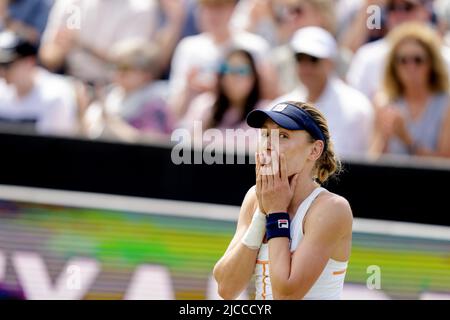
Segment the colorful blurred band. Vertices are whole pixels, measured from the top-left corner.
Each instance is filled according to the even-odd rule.
[[[6,186],[0,186],[0,299],[210,299],[219,299],[212,275],[213,266],[223,253],[233,235],[239,207],[231,206],[86,193]],[[344,289],[344,299],[405,299],[450,298],[450,227],[355,219],[352,255]],[[253,298],[254,291],[251,285],[241,298]]]

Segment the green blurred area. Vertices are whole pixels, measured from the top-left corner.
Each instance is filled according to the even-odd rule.
[[[37,251],[44,256],[50,256],[63,262],[72,257],[87,257],[94,258],[101,263],[102,273],[115,274],[118,280],[129,277],[139,265],[146,264],[164,265],[168,268],[173,279],[177,299],[205,299],[205,286],[215,263],[224,252],[235,230],[235,222],[147,214],[106,210],[92,210],[62,207],[44,206],[19,203],[8,203],[10,207],[0,206],[0,249]],[[450,241],[442,241],[360,233],[354,232],[352,252],[346,282],[365,285],[369,275],[367,268],[374,265],[380,267],[383,292],[394,298],[416,299],[424,291],[450,292]],[[121,297],[120,292],[109,292],[94,288],[87,294],[86,299],[117,299]],[[11,214],[10,204],[14,205],[14,214]]]

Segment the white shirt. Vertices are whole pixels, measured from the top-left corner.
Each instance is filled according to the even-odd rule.
[[[363,94],[352,88],[336,77],[330,77],[324,91],[318,100],[314,104],[324,115],[327,120],[332,140],[337,154],[342,157],[353,155],[365,155],[368,151],[372,137],[374,122],[374,111],[370,102]],[[308,96],[306,90],[302,89],[296,89],[290,93],[275,100],[272,105],[284,101],[300,101],[305,102]]]
[[[0,125],[24,125],[26,124],[33,125],[36,132],[41,134],[60,135],[70,135],[75,133],[78,128],[77,115],[74,92],[67,79],[50,73],[40,68],[36,75],[35,84],[30,93],[24,97],[18,97],[14,88],[8,85],[4,82],[0,82],[0,90],[2,93],[0,96]]]
[[[211,78],[216,74],[219,63],[229,49],[234,48],[244,49],[250,52],[258,62],[265,58],[269,51],[269,46],[265,40],[260,37],[247,32],[234,32],[229,42],[220,46],[216,44],[211,36],[206,33],[187,37],[180,41],[175,51],[172,63],[172,69],[170,77],[170,95],[175,96],[184,90],[187,80],[187,75],[191,69],[195,67],[199,68],[203,77],[206,82],[211,81]]]
[[[381,89],[385,66],[386,61],[390,48],[388,41],[384,38],[364,45],[354,54],[347,76],[347,82],[353,87],[365,94],[368,98],[372,99],[374,95]],[[444,59],[447,64],[448,71],[450,74],[450,48],[446,46],[442,46],[442,54]]]
[[[348,261],[338,261],[330,258],[327,263],[321,274],[314,284],[302,299],[307,300],[341,300],[346,273],[348,265]],[[256,291],[255,300],[272,300],[273,298],[270,274],[269,265],[269,248],[268,243],[263,243],[259,250],[254,272],[255,276],[255,287]],[[304,236],[303,223],[305,217],[310,207],[313,202],[321,192],[327,190],[319,186],[301,203],[291,223],[290,233],[291,237],[290,248],[291,255],[296,251]]]
[[[74,28],[78,33],[80,43],[85,44],[90,47],[106,53],[115,43],[131,38],[142,38],[151,40],[154,35],[157,21],[157,1],[151,0],[58,0],[51,11],[46,29],[44,33],[42,43],[53,42],[58,31],[64,27]],[[90,54],[85,52],[80,47],[76,47],[68,54],[68,66],[70,74],[81,79],[91,81],[106,80],[110,75],[107,65]]]

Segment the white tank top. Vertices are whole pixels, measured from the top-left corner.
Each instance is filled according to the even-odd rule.
[[[329,258],[328,263],[320,276],[308,293],[305,295],[304,299],[317,300],[340,300],[347,268],[348,262],[340,262]],[[267,243],[263,243],[258,254],[255,270],[256,300],[273,300],[269,269],[269,252]],[[303,221],[306,214],[312,203],[321,192],[326,189],[318,187],[301,203],[296,214],[291,222],[291,227],[290,231],[291,235],[290,250],[292,254],[295,251],[303,237]]]

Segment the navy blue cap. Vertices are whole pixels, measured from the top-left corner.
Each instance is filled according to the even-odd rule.
[[[255,110],[250,113],[247,118],[247,124],[251,127],[260,129],[268,118],[281,127],[290,130],[306,130],[314,139],[323,141],[326,149],[326,140],[321,129],[308,112],[288,102],[284,102],[276,105],[269,111],[259,110]]]

